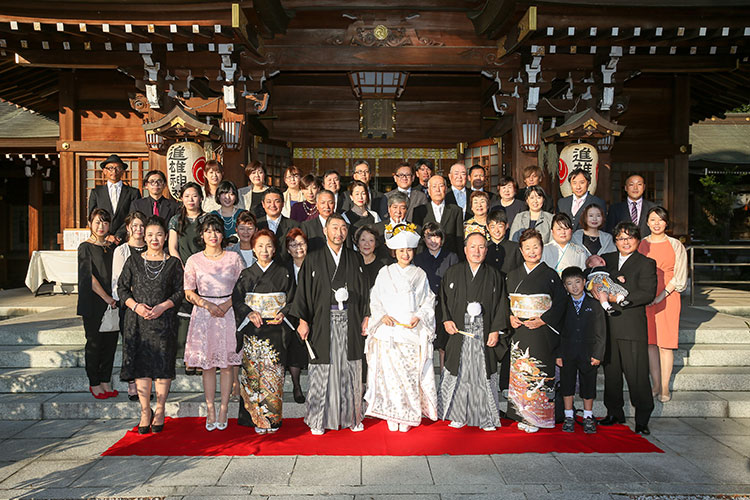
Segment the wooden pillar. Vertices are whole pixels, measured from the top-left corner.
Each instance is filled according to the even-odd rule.
[[[29,186],[28,193],[28,227],[29,245],[28,244],[29,257],[33,252],[41,249],[42,233],[43,192],[41,171],[35,171],[34,176],[28,179]]]
[[[689,164],[688,160],[690,152],[689,138],[690,116],[690,76],[685,74],[675,76],[674,87],[672,131],[674,144],[678,147],[679,152],[668,162],[665,202],[670,213],[672,234],[680,236],[688,234],[689,170]]]
[[[85,190],[80,186],[76,176],[75,153],[69,150],[69,144],[76,140],[76,125],[78,121],[76,116],[75,75],[73,71],[68,71],[60,73],[59,117],[60,139],[58,146],[60,157],[59,167],[60,171],[59,179],[60,199],[60,229],[61,233],[64,229],[80,227],[83,220],[87,217],[86,206],[87,200],[81,200],[85,195]],[[62,245],[62,235],[58,234],[58,242]],[[83,194],[79,192],[82,188]]]

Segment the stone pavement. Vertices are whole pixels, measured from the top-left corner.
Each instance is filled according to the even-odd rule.
[[[137,423],[132,419],[76,420],[0,421],[0,498],[165,497],[171,499],[211,498],[221,500],[233,498],[306,499],[415,499],[419,500],[550,499],[611,499],[646,493],[697,494],[750,494],[750,419],[712,418],[658,418],[651,421],[652,441],[666,452],[662,454],[508,454],[504,455],[381,457],[363,456],[329,457],[309,456],[267,457],[100,457],[101,453],[122,436],[126,430]]]

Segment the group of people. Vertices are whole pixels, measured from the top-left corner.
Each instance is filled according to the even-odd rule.
[[[680,317],[680,294],[686,283],[686,260],[683,245],[667,235],[668,213],[643,198],[645,180],[636,174],[626,180],[627,200],[610,207],[587,191],[592,180],[585,170],[574,170],[568,177],[574,194],[559,200],[557,213],[540,184],[543,172],[537,166],[525,168],[522,196],[512,178],[501,177],[496,194],[485,191],[485,170],[480,166],[451,165],[447,182],[428,160],[401,164],[394,173],[395,189],[382,194],[370,186],[370,165],[356,161],[351,184],[344,191],[339,173],[330,170],[320,179],[291,165],[285,173],[286,192],[267,186],[264,165],[254,161],[245,170],[250,184],[240,189],[224,178],[221,164],[213,160],[206,163],[206,186],[186,182],[176,203],[162,195],[166,178],[157,170],[144,177],[147,192],[144,197],[120,181],[126,164],[114,154],[101,164],[107,183],[93,189],[89,204],[90,239],[79,247],[79,307],[86,334],[86,369],[94,398],[116,397],[110,381],[119,332],[124,340],[121,379],[131,383],[128,396],[141,402],[140,433],[160,432],[164,425],[164,408],[179,352],[183,353],[186,374],[202,374],[206,405],[206,430],[225,430],[231,397],[240,399],[238,422],[260,434],[273,433],[281,427],[284,377],[290,371],[295,402],[306,403],[305,421],[315,436],[341,427],[359,432],[365,415],[387,420],[389,430],[406,432],[426,418],[450,420],[450,427],[476,426],[491,432],[500,426],[500,390],[507,390],[507,415],[526,433],[555,426],[555,404],[564,406],[563,431],[575,430],[573,400],[577,386],[584,405],[582,425],[586,433],[597,432],[592,412],[598,366],[604,366],[606,415],[598,425],[624,423],[623,375],[627,381],[638,432],[647,433],[655,396],[664,403],[670,400],[669,385]],[[436,381],[433,352],[439,351],[441,375]],[[302,391],[300,372],[309,371],[308,393]],[[221,404],[215,407],[218,372]],[[156,395],[156,408],[151,410],[152,389]]]

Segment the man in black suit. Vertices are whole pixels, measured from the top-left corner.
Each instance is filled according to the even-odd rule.
[[[341,190],[340,174],[334,170],[329,170],[324,173],[323,180],[324,188],[332,192],[334,196],[335,205],[334,210],[337,213],[342,214],[351,208],[351,200],[346,190]]]
[[[608,319],[608,349],[604,365],[605,382],[604,401],[608,415],[599,422],[600,426],[625,422],[623,390],[623,373],[627,381],[631,403],[635,410],[635,432],[649,435],[648,423],[654,404],[649,377],[648,336],[647,320],[645,308],[655,298],[657,286],[656,262],[638,252],[640,233],[637,226],[631,222],[620,222],[613,232],[617,251],[603,255],[610,276],[629,291],[628,295],[618,303],[616,296],[600,292],[599,300],[607,299],[614,304],[615,311]]]
[[[118,244],[127,238],[127,232],[124,222],[129,212],[132,202],[141,197],[138,189],[123,184],[122,179],[123,173],[128,166],[117,154],[113,154],[100,163],[107,184],[97,186],[91,191],[88,203],[88,215],[96,208],[105,209],[113,217],[110,226],[110,235],[107,237],[108,241]]]
[[[657,205],[652,202],[644,199],[643,195],[645,191],[645,182],[643,177],[637,174],[633,174],[626,179],[625,186],[627,197],[625,201],[611,205],[607,218],[607,231],[611,233],[617,224],[624,221],[632,222],[639,228],[641,236],[645,237],[651,234],[647,224],[647,215],[650,209]]]
[[[370,187],[371,173],[371,169],[369,163],[365,160],[356,160],[352,176],[354,180],[358,180],[364,183],[368,188],[369,200],[367,208],[370,210],[379,211],[381,204],[381,200],[383,197],[383,193],[375,189]]]
[[[434,170],[434,165],[432,161],[428,159],[419,159],[415,164],[414,168],[417,178],[417,182],[413,188],[421,191],[429,197],[429,192],[428,181],[433,176]]]
[[[484,187],[485,185],[486,174],[485,169],[481,165],[475,164],[469,170],[468,175],[470,186],[472,191],[485,191]],[[497,195],[491,191],[487,191],[488,195],[489,195],[488,210],[498,203]]]
[[[396,184],[397,188],[385,194],[381,202],[380,212],[381,218],[386,219],[388,215],[388,198],[398,192],[405,194],[408,200],[407,207],[407,212],[405,218],[410,221],[413,219],[413,214],[416,207],[427,204],[427,196],[421,191],[411,187],[414,177],[414,173],[409,163],[403,162],[397,169],[393,177]]]
[[[326,243],[324,228],[328,218],[334,211],[334,195],[330,190],[323,189],[316,194],[316,205],[318,212],[318,217],[306,221],[302,223],[301,227],[308,239],[308,251],[316,250],[324,247]]]
[[[470,193],[466,187],[467,179],[467,171],[464,163],[455,163],[450,168],[448,176],[450,182],[450,186],[446,193],[445,203],[452,205],[457,205],[462,211],[464,220],[467,220],[474,216],[468,204],[468,200]]]
[[[164,219],[167,225],[171,218],[178,213],[178,205],[175,200],[166,198],[162,194],[166,185],[166,177],[164,173],[158,170],[152,170],[147,173],[144,179],[144,183],[147,191],[147,195],[132,202],[130,206],[129,213],[139,211],[148,217],[156,215]]]
[[[600,198],[588,192],[591,181],[591,174],[586,170],[578,168],[572,171],[568,177],[573,194],[558,200],[558,213],[564,213],[568,215],[573,223],[573,231],[580,229],[580,218],[583,208],[591,204],[595,204],[601,208],[603,214],[606,214],[606,203]]]
[[[458,205],[450,205],[445,202],[447,187],[445,179],[439,175],[433,175],[428,182],[428,193],[431,200],[426,204],[415,208],[413,222],[421,227],[430,222],[438,223],[445,235],[443,247],[447,250],[459,254],[463,247],[463,213]]]
[[[278,241],[279,247],[276,256],[281,261],[286,260],[288,256],[286,249],[286,235],[292,228],[299,227],[299,223],[296,221],[283,216],[281,213],[284,204],[283,195],[276,187],[271,187],[264,192],[262,200],[262,205],[266,215],[258,219],[257,224],[258,229],[269,229],[275,234]]]

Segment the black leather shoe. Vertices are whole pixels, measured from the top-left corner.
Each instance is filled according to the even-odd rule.
[[[139,426],[138,429],[138,434],[143,435],[147,434],[151,432],[151,426],[149,425],[145,426]]]
[[[650,431],[647,425],[642,425],[636,424],[635,427],[635,433],[645,435],[650,435]]]
[[[620,424],[624,424],[625,420],[624,419],[620,419],[616,417],[611,415],[607,415],[602,419],[598,421],[598,425],[606,426],[610,426],[618,423]]]

